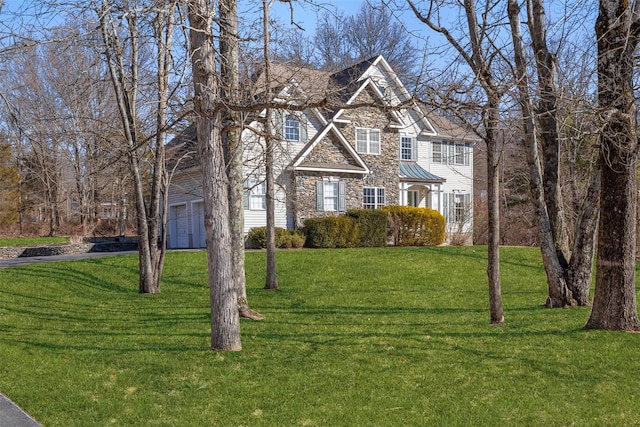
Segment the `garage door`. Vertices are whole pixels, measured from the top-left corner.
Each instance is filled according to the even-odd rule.
[[[171,245],[172,248],[189,248],[188,223],[187,210],[186,205],[178,205],[170,207],[170,215]]]
[[[197,202],[192,204],[193,216],[192,221],[194,233],[194,243],[196,247],[202,248],[206,247],[206,236],[204,226],[204,202]]]

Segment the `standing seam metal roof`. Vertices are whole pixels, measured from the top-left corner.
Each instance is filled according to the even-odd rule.
[[[446,179],[435,175],[426,170],[420,166],[416,162],[410,161],[400,161],[399,173],[401,179],[435,182],[445,182]]]

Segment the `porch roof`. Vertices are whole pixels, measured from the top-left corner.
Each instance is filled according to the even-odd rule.
[[[435,175],[426,170],[413,161],[400,161],[399,174],[400,172],[400,179],[406,181],[415,181],[437,183],[444,183],[446,179]]]

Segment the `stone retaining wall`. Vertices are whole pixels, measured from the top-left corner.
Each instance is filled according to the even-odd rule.
[[[103,242],[89,243],[54,245],[31,247],[0,247],[0,258],[38,257],[45,256],[72,254],[79,254],[93,252],[111,252],[133,250],[137,250],[137,242],[132,241],[112,242]]]

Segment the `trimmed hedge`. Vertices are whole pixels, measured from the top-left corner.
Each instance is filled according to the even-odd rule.
[[[445,240],[445,227],[446,223],[443,215],[434,209],[405,206],[387,206],[380,209],[388,213],[388,232],[390,238],[396,246],[433,246],[442,244]]]
[[[332,217],[311,218],[304,220],[304,226],[306,237],[305,247],[316,248],[344,248],[359,247],[361,239],[361,234],[359,229],[357,220],[349,216],[330,216]]]
[[[289,230],[275,226],[275,242],[277,248],[299,248],[303,247],[305,240],[305,234],[298,230]],[[247,238],[250,247],[256,249],[262,249],[266,248],[266,227],[254,227],[249,230]]]
[[[346,211],[346,215],[355,219],[357,222],[361,238],[359,246],[364,247],[382,247],[386,246],[387,236],[387,213],[378,209],[354,209]]]

